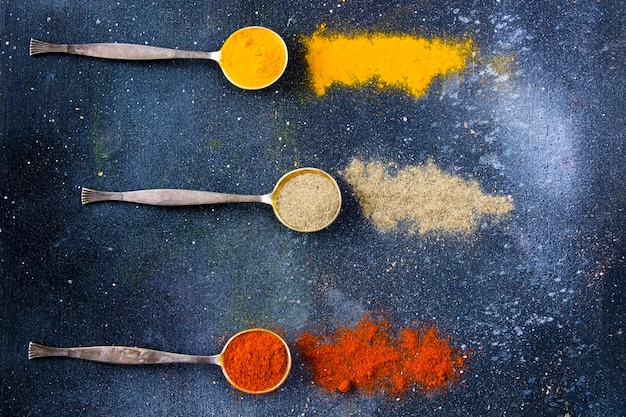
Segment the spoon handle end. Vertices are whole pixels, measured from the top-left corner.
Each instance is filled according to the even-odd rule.
[[[55,44],[42,41],[37,39],[31,38],[30,42],[29,51],[30,56],[47,53],[69,53],[69,46],[66,44]]]
[[[66,356],[63,349],[56,348],[47,346],[37,343],[33,342],[29,342],[28,353],[28,357],[30,360],[39,358],[55,356]]]
[[[119,192],[107,192],[95,190],[87,188],[82,188],[81,195],[81,201],[82,205],[103,201],[120,201],[121,197]]]

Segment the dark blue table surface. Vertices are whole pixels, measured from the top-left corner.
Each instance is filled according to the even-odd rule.
[[[624,414],[626,361],[624,277],[626,182],[625,133],[625,12],[621,1],[494,1],[469,3],[445,1],[260,1],[238,2],[6,0],[0,4],[2,112],[0,120],[0,271],[1,411],[6,416],[121,415],[432,416],[619,416]],[[193,354],[216,354],[230,334],[252,326],[280,327],[290,344],[307,328],[351,323],[369,311],[384,311],[397,325],[433,321],[458,346],[473,352],[462,379],[445,391],[432,396],[410,395],[400,400],[325,392],[313,384],[310,371],[296,352],[291,376],[276,393],[250,397],[232,390],[216,367],[188,366],[127,367],[58,359],[28,361],[29,340],[58,346],[129,345]],[[479,182],[484,190],[511,194],[516,201],[513,217],[461,239],[380,232],[362,213],[354,193],[339,173],[356,156],[405,166],[433,162],[446,172]],[[339,31],[355,29],[443,37],[471,37],[483,60],[459,77],[435,81],[427,95],[418,99],[396,91],[335,88],[318,98],[308,84],[302,39],[323,23]],[[185,188],[249,194],[269,193],[279,176],[296,166],[316,166],[338,177],[345,203],[337,222],[322,232],[301,235],[281,225],[267,206],[248,204],[173,209],[123,204],[80,205],[80,187],[114,190],[149,188]],[[284,37],[291,55],[286,74],[274,85],[261,91],[243,91],[229,84],[213,61],[120,62],[65,55],[28,56],[30,37],[53,42],[129,42],[207,51],[217,50],[232,31],[247,25],[269,26]],[[514,57],[514,69],[501,75],[485,64],[490,57]]]

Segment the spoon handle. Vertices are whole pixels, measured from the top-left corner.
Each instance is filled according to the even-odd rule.
[[[184,206],[226,203],[259,202],[267,202],[265,196],[259,195],[249,195],[231,194],[191,190],[169,189],[154,189],[120,192],[106,192],[83,188],[81,195],[81,201],[83,205],[95,202],[104,201],[120,201],[161,206]]]
[[[211,59],[219,62],[220,55],[220,51],[214,52],[189,51],[135,44],[119,43],[101,43],[79,44],[57,44],[44,42],[36,39],[31,39],[30,44],[30,55],[49,53],[62,53],[110,59],[129,60],[154,60],[177,59]]]
[[[47,357],[66,357],[113,364],[132,365],[155,364],[178,363],[212,364],[219,365],[219,355],[210,356],[190,355],[160,351],[142,348],[119,346],[105,346],[73,347],[67,348],[51,347],[32,342],[30,342],[28,352],[29,359],[33,359]]]

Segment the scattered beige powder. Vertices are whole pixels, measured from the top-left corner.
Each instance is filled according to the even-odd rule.
[[[277,211],[285,222],[294,229],[307,232],[320,230],[330,224],[336,216],[340,208],[341,202],[341,197],[334,183],[329,179],[317,173],[305,173],[294,177],[287,182],[279,192],[276,202]]]
[[[478,227],[478,218],[482,216],[501,217],[515,209],[511,196],[491,196],[483,193],[477,181],[468,181],[444,172],[431,162],[421,166],[408,166],[393,175],[389,173],[390,166],[380,162],[365,162],[353,159],[342,174],[353,187],[365,216],[371,219],[381,231],[388,232],[405,226],[409,233],[427,234],[441,231],[454,233],[469,234]]]

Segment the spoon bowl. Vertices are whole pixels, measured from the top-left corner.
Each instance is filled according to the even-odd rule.
[[[270,86],[280,78],[286,69],[288,58],[288,51],[284,40],[275,32],[267,28],[259,26],[250,26],[238,30],[229,36],[222,47],[218,61],[224,75],[231,83],[240,88],[249,90],[260,89]]]
[[[83,187],[81,194],[81,201],[83,205],[103,201],[119,201],[160,206],[186,206],[225,203],[257,202],[271,205],[276,216],[282,224],[293,230],[300,232],[315,232],[330,226],[340,214],[342,200],[340,188],[334,178],[324,171],[316,168],[305,167],[291,171],[281,177],[271,193],[262,195],[249,195],[220,193],[205,191],[170,189],[154,189],[118,192],[99,191]]]
[[[292,363],[291,353],[285,340],[275,333],[266,329],[254,328],[239,332],[230,338],[219,355],[218,362],[224,375],[230,384],[239,390],[251,394],[262,394],[272,392],[281,386],[288,377]],[[251,360],[258,361],[257,366],[267,381],[261,381],[258,374],[243,375],[240,371],[234,372],[241,368],[244,361]],[[248,383],[257,378],[257,388],[252,388]],[[246,339],[256,338],[258,344],[253,346]],[[243,366],[245,368],[249,368],[249,364]]]
[[[305,167],[288,172],[280,178],[271,194],[271,202],[275,215],[283,225],[300,232],[315,232],[326,228],[334,222],[340,213],[342,199],[340,189],[335,179],[324,171],[316,168]]]
[[[250,26],[238,30],[231,34],[224,43],[221,50],[213,52],[190,51],[135,44],[119,43],[59,44],[45,42],[35,39],[30,40],[30,56],[48,53],[61,53],[119,60],[155,60],[178,59],[206,59],[216,61],[220,66],[227,79],[236,86],[243,89],[252,90],[265,88],[277,81],[283,74],[288,62],[288,51],[284,40],[275,32],[267,28],[259,26]]]
[[[283,338],[270,330],[259,328],[243,330],[231,337],[224,346],[221,353],[212,356],[190,355],[134,347],[118,346],[52,347],[33,342],[29,342],[28,359],[34,359],[48,357],[67,357],[104,363],[126,365],[141,365],[179,363],[211,364],[220,366],[228,382],[236,389],[251,394],[265,394],[278,389],[286,380],[290,372],[292,361],[289,347]]]

